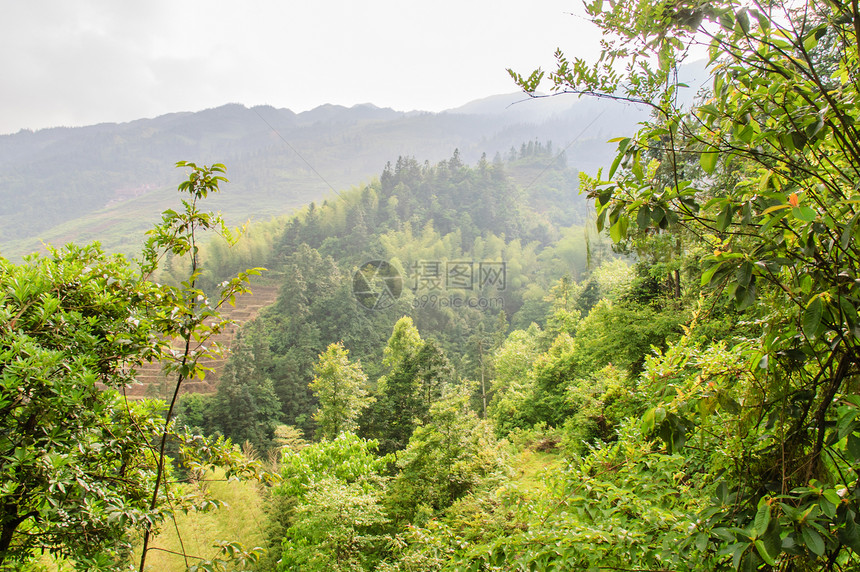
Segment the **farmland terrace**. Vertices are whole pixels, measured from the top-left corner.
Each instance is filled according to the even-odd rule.
[[[206,367],[212,367],[215,371],[209,371],[203,381],[195,379],[184,381],[180,393],[192,393],[211,394],[215,392],[228,357],[236,333],[242,325],[254,319],[262,309],[276,301],[278,288],[273,286],[252,286],[252,293],[235,297],[235,306],[224,305],[222,316],[236,322],[210,338],[209,343],[218,342],[224,349],[224,355],[217,359],[203,359],[199,362]],[[151,362],[139,368],[136,378],[138,383],[127,388],[125,393],[130,397],[137,398],[150,397],[169,398],[175,386],[175,378],[165,376],[160,362]],[[182,349],[182,340],[178,338],[173,340],[173,348]]]

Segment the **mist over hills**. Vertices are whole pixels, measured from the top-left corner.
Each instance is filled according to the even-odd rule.
[[[520,93],[489,97],[440,113],[397,111],[368,104],[346,107],[326,104],[302,113],[266,106],[251,108],[235,103],[197,112],[182,112],[124,123],[26,131],[0,136],[0,254],[11,259],[40,248],[40,242],[55,244],[100,240],[108,250],[137,253],[145,232],[163,209],[176,204],[175,188],[184,176],[172,166],[181,159],[203,164],[218,162],[226,164],[230,183],[224,186],[225,192],[209,201],[208,207],[221,210],[230,224],[271,218],[369,180],[401,155],[432,163],[449,157],[458,148],[465,163],[475,163],[484,152],[491,161],[498,152],[502,157],[529,141],[552,142],[556,153],[564,150],[569,167],[590,172],[608,163],[615,145],[605,143],[609,138],[631,132],[637,122],[648,116],[644,110],[613,102],[581,99],[571,96],[530,99]]]

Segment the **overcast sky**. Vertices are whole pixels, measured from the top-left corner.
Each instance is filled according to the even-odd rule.
[[[580,0],[540,0],[529,2],[506,0],[399,0],[225,1],[139,0],[132,2],[113,0],[3,0],[0,22],[0,133],[62,125],[72,126],[137,119],[177,111],[195,111],[228,103],[265,104],[301,111],[326,103],[349,105],[368,102],[401,110],[444,110],[487,95],[517,91],[505,70],[508,66],[524,73],[538,66],[551,67],[553,51],[559,46],[572,55],[597,55],[598,34],[584,18]]]

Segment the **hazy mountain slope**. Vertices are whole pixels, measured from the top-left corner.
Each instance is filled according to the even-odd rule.
[[[99,239],[111,250],[136,252],[143,238],[143,232],[167,205],[175,204],[175,186],[184,176],[172,167],[177,160],[226,163],[231,182],[223,195],[209,202],[210,206],[221,210],[231,224],[286,213],[299,206],[367,180],[399,156],[412,156],[433,162],[447,157],[458,147],[465,162],[474,162],[484,151],[491,160],[496,152],[505,154],[529,140],[552,141],[557,152],[565,149],[569,166],[590,172],[607,162],[613,147],[604,141],[629,130],[645,113],[627,106],[572,98],[546,98],[509,105],[509,101],[523,101],[521,93],[481,100],[444,113],[399,112],[366,104],[347,108],[328,104],[297,115],[290,110],[232,104],[195,113],[178,113],[120,124],[103,124],[80,128],[58,128],[0,136],[0,254],[13,258],[39,247],[40,240],[56,244]]]

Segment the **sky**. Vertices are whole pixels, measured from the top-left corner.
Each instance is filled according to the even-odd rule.
[[[283,107],[299,112],[327,103],[350,106],[364,102],[400,110],[442,111],[488,95],[517,91],[505,68],[528,72],[537,67],[552,68],[554,50],[560,46],[569,55],[597,57],[599,33],[585,18],[580,0],[538,0],[531,2],[504,0],[363,0],[270,1],[266,0],[144,0],[129,2],[114,0],[3,0],[0,24],[0,134],[26,129],[126,121],[180,111],[196,111],[229,103]]]

